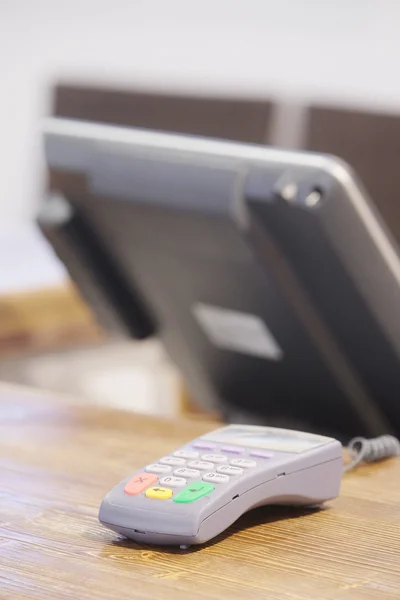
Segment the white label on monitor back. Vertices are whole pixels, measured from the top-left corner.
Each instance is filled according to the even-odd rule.
[[[197,321],[210,341],[219,348],[272,360],[280,360],[283,356],[282,350],[264,322],[258,316],[204,304],[198,303],[193,306],[192,311]]]

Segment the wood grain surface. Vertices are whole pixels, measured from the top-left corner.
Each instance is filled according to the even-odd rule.
[[[101,342],[106,339],[106,335],[96,322],[90,310],[86,305],[73,285],[68,282],[60,286],[9,294],[0,296],[0,358],[15,355]]]
[[[212,428],[212,423],[182,421],[164,421],[122,412],[88,407],[74,400],[0,385],[0,596],[1,600],[38,599],[42,600],[165,599],[210,599],[337,600],[400,599],[400,460],[394,459],[372,466],[364,466],[344,476],[340,498],[329,503],[326,509],[320,511],[264,507],[242,517],[233,527],[210,543],[186,551],[140,545],[123,539],[102,527],[97,520],[97,511],[103,495],[116,483],[130,472],[172,451],[180,444]]]

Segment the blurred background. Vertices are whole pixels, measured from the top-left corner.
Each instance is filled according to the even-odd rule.
[[[181,0],[71,0],[62,3],[49,0],[1,0],[0,5],[0,63],[2,76],[0,107],[0,380],[17,382],[76,395],[88,401],[154,413],[169,414],[197,410],[188,399],[176,367],[171,364],[157,340],[141,342],[110,342],[68,279],[67,274],[33,222],[45,191],[46,180],[40,137],[40,118],[51,114],[98,121],[207,135],[260,143],[330,152],[345,158],[356,168],[397,239],[400,235],[400,176],[397,165],[400,154],[400,80],[398,76],[400,4],[394,0],[361,0],[325,2],[318,0],[203,0],[200,4]]]

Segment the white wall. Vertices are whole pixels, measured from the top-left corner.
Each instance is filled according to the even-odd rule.
[[[380,107],[395,112],[400,106],[400,2],[396,0],[174,0],[0,0],[0,223],[29,219],[34,215],[40,193],[39,167],[41,166],[37,130],[39,117],[48,111],[50,85],[57,79],[66,78],[128,86],[192,90],[206,94],[211,91],[265,97],[284,95],[304,99],[329,99],[334,102]]]

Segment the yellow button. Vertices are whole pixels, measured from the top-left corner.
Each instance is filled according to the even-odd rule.
[[[146,497],[150,498],[163,500],[168,499],[173,495],[173,491],[169,488],[161,487],[155,486],[157,487],[152,487],[148,489],[147,489],[145,493]]]

